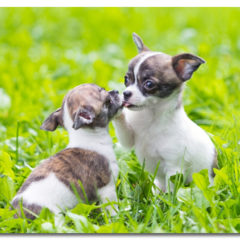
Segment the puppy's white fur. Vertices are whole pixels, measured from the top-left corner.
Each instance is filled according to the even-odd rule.
[[[58,179],[54,173],[52,173],[42,180],[33,182],[32,182],[28,188],[22,193],[17,195],[19,199],[23,198],[24,202],[27,204],[36,204],[43,207],[48,207],[49,209],[50,210],[56,214],[60,212],[62,210],[60,209],[69,208],[73,208],[77,203],[78,202],[76,196],[71,192],[69,188]]]
[[[125,108],[120,116],[114,119],[114,124],[118,138],[122,145],[128,148],[134,147],[137,156],[141,163],[145,160],[147,170],[154,172],[158,162],[160,162],[160,164],[156,178],[160,188],[165,191],[167,187],[169,177],[178,173],[184,173],[190,182],[192,177],[192,173],[197,172],[207,167],[211,181],[212,179],[210,175],[215,153],[215,148],[207,133],[189,119],[180,103],[182,93],[182,89],[176,91],[166,98],[146,97],[142,96],[141,100],[138,96],[141,93],[136,84],[125,89],[127,90],[131,87],[135,88],[132,92],[131,103],[142,106],[141,110],[133,111]],[[150,56],[144,55],[136,65],[134,70],[136,77],[140,66]]]
[[[103,202],[113,201],[117,201],[117,199],[114,182],[117,177],[118,173],[118,167],[115,155],[113,150],[112,143],[110,136],[109,136],[107,128],[85,129],[81,129],[75,130],[72,128],[73,122],[70,117],[68,109],[65,103],[64,110],[64,125],[69,134],[69,141],[68,148],[80,148],[89,150],[94,151],[106,157],[109,161],[109,166],[112,172],[112,176],[110,181],[107,186],[102,187],[99,191],[99,196]],[[78,201],[76,197],[69,188],[56,177],[54,173],[51,173],[46,179],[40,180],[36,182],[32,182],[28,188],[22,193],[17,195],[16,198],[21,198],[28,204],[35,204],[46,207],[56,214],[60,212],[63,209],[68,208],[72,208],[76,205]],[[109,209],[112,215],[115,214],[110,207]]]

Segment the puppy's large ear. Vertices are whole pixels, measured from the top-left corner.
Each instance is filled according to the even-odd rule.
[[[89,125],[89,124],[93,123],[93,122],[95,118],[95,113],[93,109],[94,108],[88,107],[84,107],[86,108],[80,108],[77,112],[74,117],[73,125],[72,127],[76,130],[83,126]]]
[[[40,129],[48,131],[54,131],[57,127],[59,125],[63,126],[62,113],[62,108],[58,108],[55,112],[51,113],[49,117],[44,121],[40,128]]]
[[[192,54],[187,53],[183,53],[175,56],[172,59],[172,65],[178,77],[183,81],[189,80],[191,77],[194,71],[196,71],[201,64],[205,63],[205,61],[203,59]]]
[[[144,51],[149,51],[148,47],[145,46],[141,38],[135,33],[133,33],[133,40],[136,46],[137,46],[138,52],[139,53],[143,52]]]

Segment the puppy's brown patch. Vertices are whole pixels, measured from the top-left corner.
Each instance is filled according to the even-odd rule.
[[[106,98],[108,97],[108,92],[104,89],[99,87],[99,86],[92,84],[84,84],[76,87],[67,94],[66,99],[69,112],[69,113],[73,121],[74,119],[75,113],[77,112],[79,108],[83,108],[90,107],[94,109],[95,116],[96,115],[98,115],[101,111]]]
[[[70,148],[62,151],[57,154],[51,158],[51,162],[50,167],[59,179],[63,182],[71,189],[71,183],[75,185],[78,191],[79,195],[83,198],[83,194],[78,182],[79,180],[83,185],[84,189],[87,195],[89,201],[93,201],[97,199],[96,190],[108,184],[110,180],[111,174],[108,161],[105,157],[97,153],[90,151],[77,148]]]
[[[172,92],[182,84],[182,82],[176,75],[176,74],[173,69],[171,63],[171,56],[164,54],[161,54],[150,57],[143,62],[139,70],[138,75],[138,85],[144,94],[153,94],[160,97],[165,97],[169,96]],[[156,83],[156,87],[150,90],[147,90],[143,88],[145,80],[146,81],[150,79]]]
[[[151,56],[144,61],[141,65],[138,71],[137,76],[134,76],[134,69],[136,65],[145,54],[148,54],[144,52],[132,59],[129,65],[128,71],[126,75],[127,75],[129,79],[129,84],[127,85],[133,84],[136,80],[138,86],[140,90],[145,96],[150,95],[161,97],[166,97],[170,95],[173,91],[181,86],[182,82],[177,76],[172,66],[172,57],[166,54],[160,54]],[[150,89],[146,89],[144,85],[146,81],[148,81],[150,80],[154,83],[154,87]],[[137,77],[137,79],[134,78]]]
[[[56,177],[68,187],[73,192],[72,184],[75,186],[81,199],[84,201],[84,195],[81,187],[79,184],[79,180],[82,184],[88,199],[88,201],[92,202],[97,200],[97,189],[103,187],[109,183],[111,176],[111,172],[109,166],[108,160],[103,156],[95,152],[78,148],[67,148],[48,159],[43,161],[38,167],[37,166],[24,183],[20,189],[17,194],[19,194],[25,191],[29,185],[33,182],[39,181],[47,177],[51,172],[55,173]],[[23,206],[38,214],[40,211],[39,206],[35,205],[28,205],[23,202]],[[18,208],[18,203],[21,199],[17,198],[13,202],[14,207]]]

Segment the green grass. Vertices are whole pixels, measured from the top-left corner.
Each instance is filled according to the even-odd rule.
[[[0,13],[0,233],[53,233],[57,232],[76,233],[84,232],[117,233],[232,233],[240,232],[240,173],[239,164],[240,142],[240,38],[239,31],[240,9],[188,8],[60,8],[1,8]],[[188,186],[183,186],[179,177],[173,193],[152,194],[151,187],[153,177],[140,166],[133,152],[125,152],[118,146],[112,124],[110,130],[120,168],[119,180],[116,184],[119,210],[115,217],[109,217],[103,206],[89,205],[80,202],[73,210],[66,210],[62,227],[55,226],[53,215],[47,210],[43,210],[37,219],[29,222],[24,218],[13,219],[14,211],[9,209],[11,199],[34,167],[42,160],[64,148],[68,142],[66,130],[60,129],[52,133],[44,132],[39,129],[42,122],[50,113],[60,106],[63,96],[74,86],[88,82],[95,83],[108,89],[116,88],[123,89],[123,78],[129,60],[137,53],[131,37],[132,32],[137,32],[151,49],[165,52],[172,55],[184,52],[191,52],[203,58],[207,61],[194,75],[187,85],[184,96],[184,106],[190,118],[211,134],[218,151],[220,169],[216,171],[214,185],[209,187],[206,170],[194,174],[192,183]],[[97,211],[100,206],[104,211]]]

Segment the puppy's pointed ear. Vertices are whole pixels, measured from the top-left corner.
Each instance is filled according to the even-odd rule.
[[[62,112],[62,108],[58,108],[55,112],[51,113],[49,117],[44,121],[40,128],[40,129],[48,131],[54,131],[57,127],[58,125],[63,126]]]
[[[205,61],[203,59],[192,54],[186,53],[182,53],[184,54],[175,55],[177,56],[172,57],[172,65],[178,77],[183,81],[189,80],[191,77],[193,73],[193,72],[197,70],[201,64],[205,63]]]
[[[93,122],[95,118],[95,113],[93,109],[94,108],[88,107],[84,107],[86,108],[80,108],[77,112],[74,117],[73,126],[72,126],[75,130],[79,129],[79,128],[90,124],[93,123]]]
[[[141,38],[135,33],[133,33],[133,40],[136,46],[137,46],[138,52],[139,53],[143,52],[144,51],[149,51],[148,47],[145,46]]]

